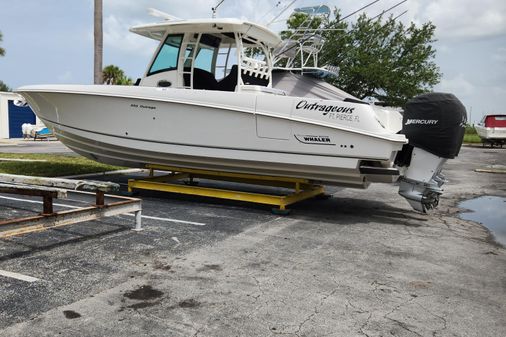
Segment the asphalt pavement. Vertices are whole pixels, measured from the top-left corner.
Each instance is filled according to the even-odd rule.
[[[7,153],[67,153],[72,154],[74,153],[70,150],[60,142],[55,140],[39,140],[35,141],[32,139],[0,139],[0,152]]]
[[[310,200],[294,205],[290,215],[282,217],[271,214],[268,207],[206,198],[186,197],[154,192],[142,192],[145,231],[133,232],[133,217],[122,216],[78,224],[0,241],[0,270],[35,278],[27,281],[0,275],[0,336],[87,336],[295,336],[506,336],[506,250],[495,242],[486,227],[458,218],[460,201],[481,195],[506,196],[506,175],[474,172],[476,168],[488,165],[506,165],[506,149],[464,147],[458,158],[444,166],[448,182],[438,210],[427,216],[414,212],[393,185],[377,184],[366,190],[328,188],[333,197],[327,200]],[[13,195],[0,195],[0,219],[33,213],[41,205],[9,199]],[[58,200],[63,205],[81,205],[83,200]],[[106,177],[124,184],[130,176]]]

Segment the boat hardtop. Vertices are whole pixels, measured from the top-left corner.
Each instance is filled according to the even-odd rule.
[[[252,90],[259,93],[278,94],[284,94],[280,91],[272,90],[273,50],[281,44],[281,40],[279,36],[268,28],[245,20],[224,18],[226,19],[212,19],[166,20],[160,23],[149,24],[132,27],[130,31],[145,37],[159,41],[159,46],[145,74],[138,84],[144,86],[166,87],[203,90],[230,91]]]
[[[160,41],[165,34],[184,33],[190,32],[201,33],[212,33],[235,32],[245,35],[250,38],[260,42],[271,48],[275,48],[280,44],[282,40],[277,34],[266,27],[258,24],[243,20],[232,18],[222,18],[218,19],[193,19],[170,21],[159,23],[140,25],[130,28],[131,32]]]

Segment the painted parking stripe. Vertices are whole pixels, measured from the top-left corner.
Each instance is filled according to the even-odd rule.
[[[178,223],[187,224],[197,226],[206,226],[206,224],[204,223],[195,222],[182,220],[167,218],[163,218],[151,216],[148,216],[142,215],[142,218],[154,220],[164,221]],[[126,214],[124,215],[131,216],[136,216],[133,214]]]
[[[8,271],[0,270],[0,276],[2,276],[19,280],[32,283],[33,282],[39,281],[40,279],[33,277],[17,273]]]
[[[42,201],[32,200],[17,198],[10,197],[0,196],[1,199],[5,199],[9,200],[25,202],[28,203],[43,204],[43,202]],[[62,204],[57,203],[53,203],[53,206],[57,206],[71,208],[76,209],[81,207]]]
[[[197,226],[206,226],[206,224],[204,223],[195,222],[175,219],[169,218],[165,218],[143,215],[142,216],[143,219],[147,219],[161,221],[171,222],[176,223],[187,224]],[[18,198],[8,197],[4,196],[0,196],[1,199],[5,199],[9,200],[25,202],[30,203],[43,204],[43,202],[42,201],[22,199]],[[62,204],[55,203],[52,205],[56,206],[65,207],[74,209],[81,208],[81,207],[74,206]],[[124,215],[131,216],[136,216],[133,214],[126,214]]]

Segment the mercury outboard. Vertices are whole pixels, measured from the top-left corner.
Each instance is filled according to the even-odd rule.
[[[457,156],[461,147],[467,121],[465,107],[453,94],[443,93],[428,93],[416,97],[407,102],[403,117],[403,127],[400,133],[404,134],[409,141],[398,154],[396,160],[396,166],[405,169],[399,180],[399,194],[406,198],[413,208],[424,213],[437,206],[442,192],[441,186],[446,181],[440,170],[447,159],[451,159]]]

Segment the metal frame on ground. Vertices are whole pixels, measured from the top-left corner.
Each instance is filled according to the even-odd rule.
[[[273,212],[285,213],[289,211],[285,208],[291,204],[324,194],[324,186],[312,184],[308,179],[258,175],[184,168],[164,166],[160,165],[148,165],[145,167],[151,170],[149,176],[141,179],[130,179],[128,182],[128,191],[132,192],[135,190],[151,190],[224,199],[271,205],[279,207],[273,209]],[[223,181],[283,188],[294,189],[293,193],[281,195],[248,192],[237,190],[197,186],[193,180],[197,178],[218,181]],[[160,171],[165,171],[170,173],[157,176],[153,175],[155,170]],[[175,183],[187,179],[186,184]]]

